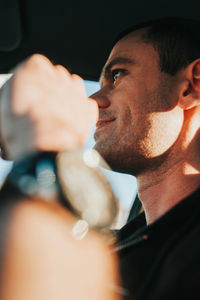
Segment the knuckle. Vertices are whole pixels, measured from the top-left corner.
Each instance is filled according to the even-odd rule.
[[[49,62],[48,58],[41,54],[34,54],[27,60],[27,64],[30,65],[34,66],[35,67],[41,67],[47,65],[51,64],[50,63],[50,60]]]
[[[71,77],[71,76],[70,72],[63,66],[61,65],[57,65],[55,66],[56,70],[60,73],[59,74],[66,76]]]
[[[36,54],[38,53],[31,55],[29,59],[31,61],[37,63],[42,61],[42,60],[46,57],[40,54]]]
[[[66,71],[66,69],[64,68],[65,67],[59,64],[54,66],[56,67],[55,68],[62,71]]]
[[[81,82],[81,84],[83,80],[82,79],[79,75],[75,74],[72,74],[72,78],[74,81]]]

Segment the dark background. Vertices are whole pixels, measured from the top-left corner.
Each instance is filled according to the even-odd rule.
[[[4,73],[8,72],[18,63],[33,53],[43,53],[55,63],[59,63],[70,69],[72,73],[77,73],[85,79],[94,80],[98,80],[101,69],[109,53],[113,40],[119,32],[136,23],[164,17],[182,17],[200,19],[200,0],[153,0],[131,0],[133,1],[93,0],[74,1],[62,0],[0,0],[0,73]]]

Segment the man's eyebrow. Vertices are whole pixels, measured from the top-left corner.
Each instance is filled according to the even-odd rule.
[[[105,66],[104,67],[101,73],[99,81],[100,79],[100,82],[103,78],[107,78],[110,74],[111,70],[112,69],[114,65],[121,64],[135,64],[135,61],[132,59],[125,57],[117,57],[112,60]]]

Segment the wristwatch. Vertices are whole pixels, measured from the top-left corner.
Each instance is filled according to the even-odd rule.
[[[96,150],[92,149],[87,150],[71,151],[62,152],[57,155],[57,170],[59,182],[62,190],[66,197],[77,214],[92,227],[99,230],[106,230],[110,228],[114,221],[118,213],[119,203],[117,198],[112,189],[112,188],[102,170],[102,168],[111,169],[108,165]]]
[[[53,201],[57,200],[69,209],[81,220],[87,223],[90,228],[104,232],[109,231],[118,214],[119,206],[119,202],[110,185],[102,169],[111,169],[108,165],[96,150],[92,149],[86,149],[88,150],[66,151],[58,153],[50,152],[41,152],[30,155],[15,163],[12,171],[8,177],[7,182],[19,190],[23,195],[32,196],[38,196],[49,201]]]

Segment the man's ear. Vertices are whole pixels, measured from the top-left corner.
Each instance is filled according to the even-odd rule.
[[[181,108],[185,110],[191,109],[192,108],[196,106],[200,106],[200,59],[197,59],[188,65],[184,70],[184,80],[180,90],[179,98],[179,102],[178,103]]]

